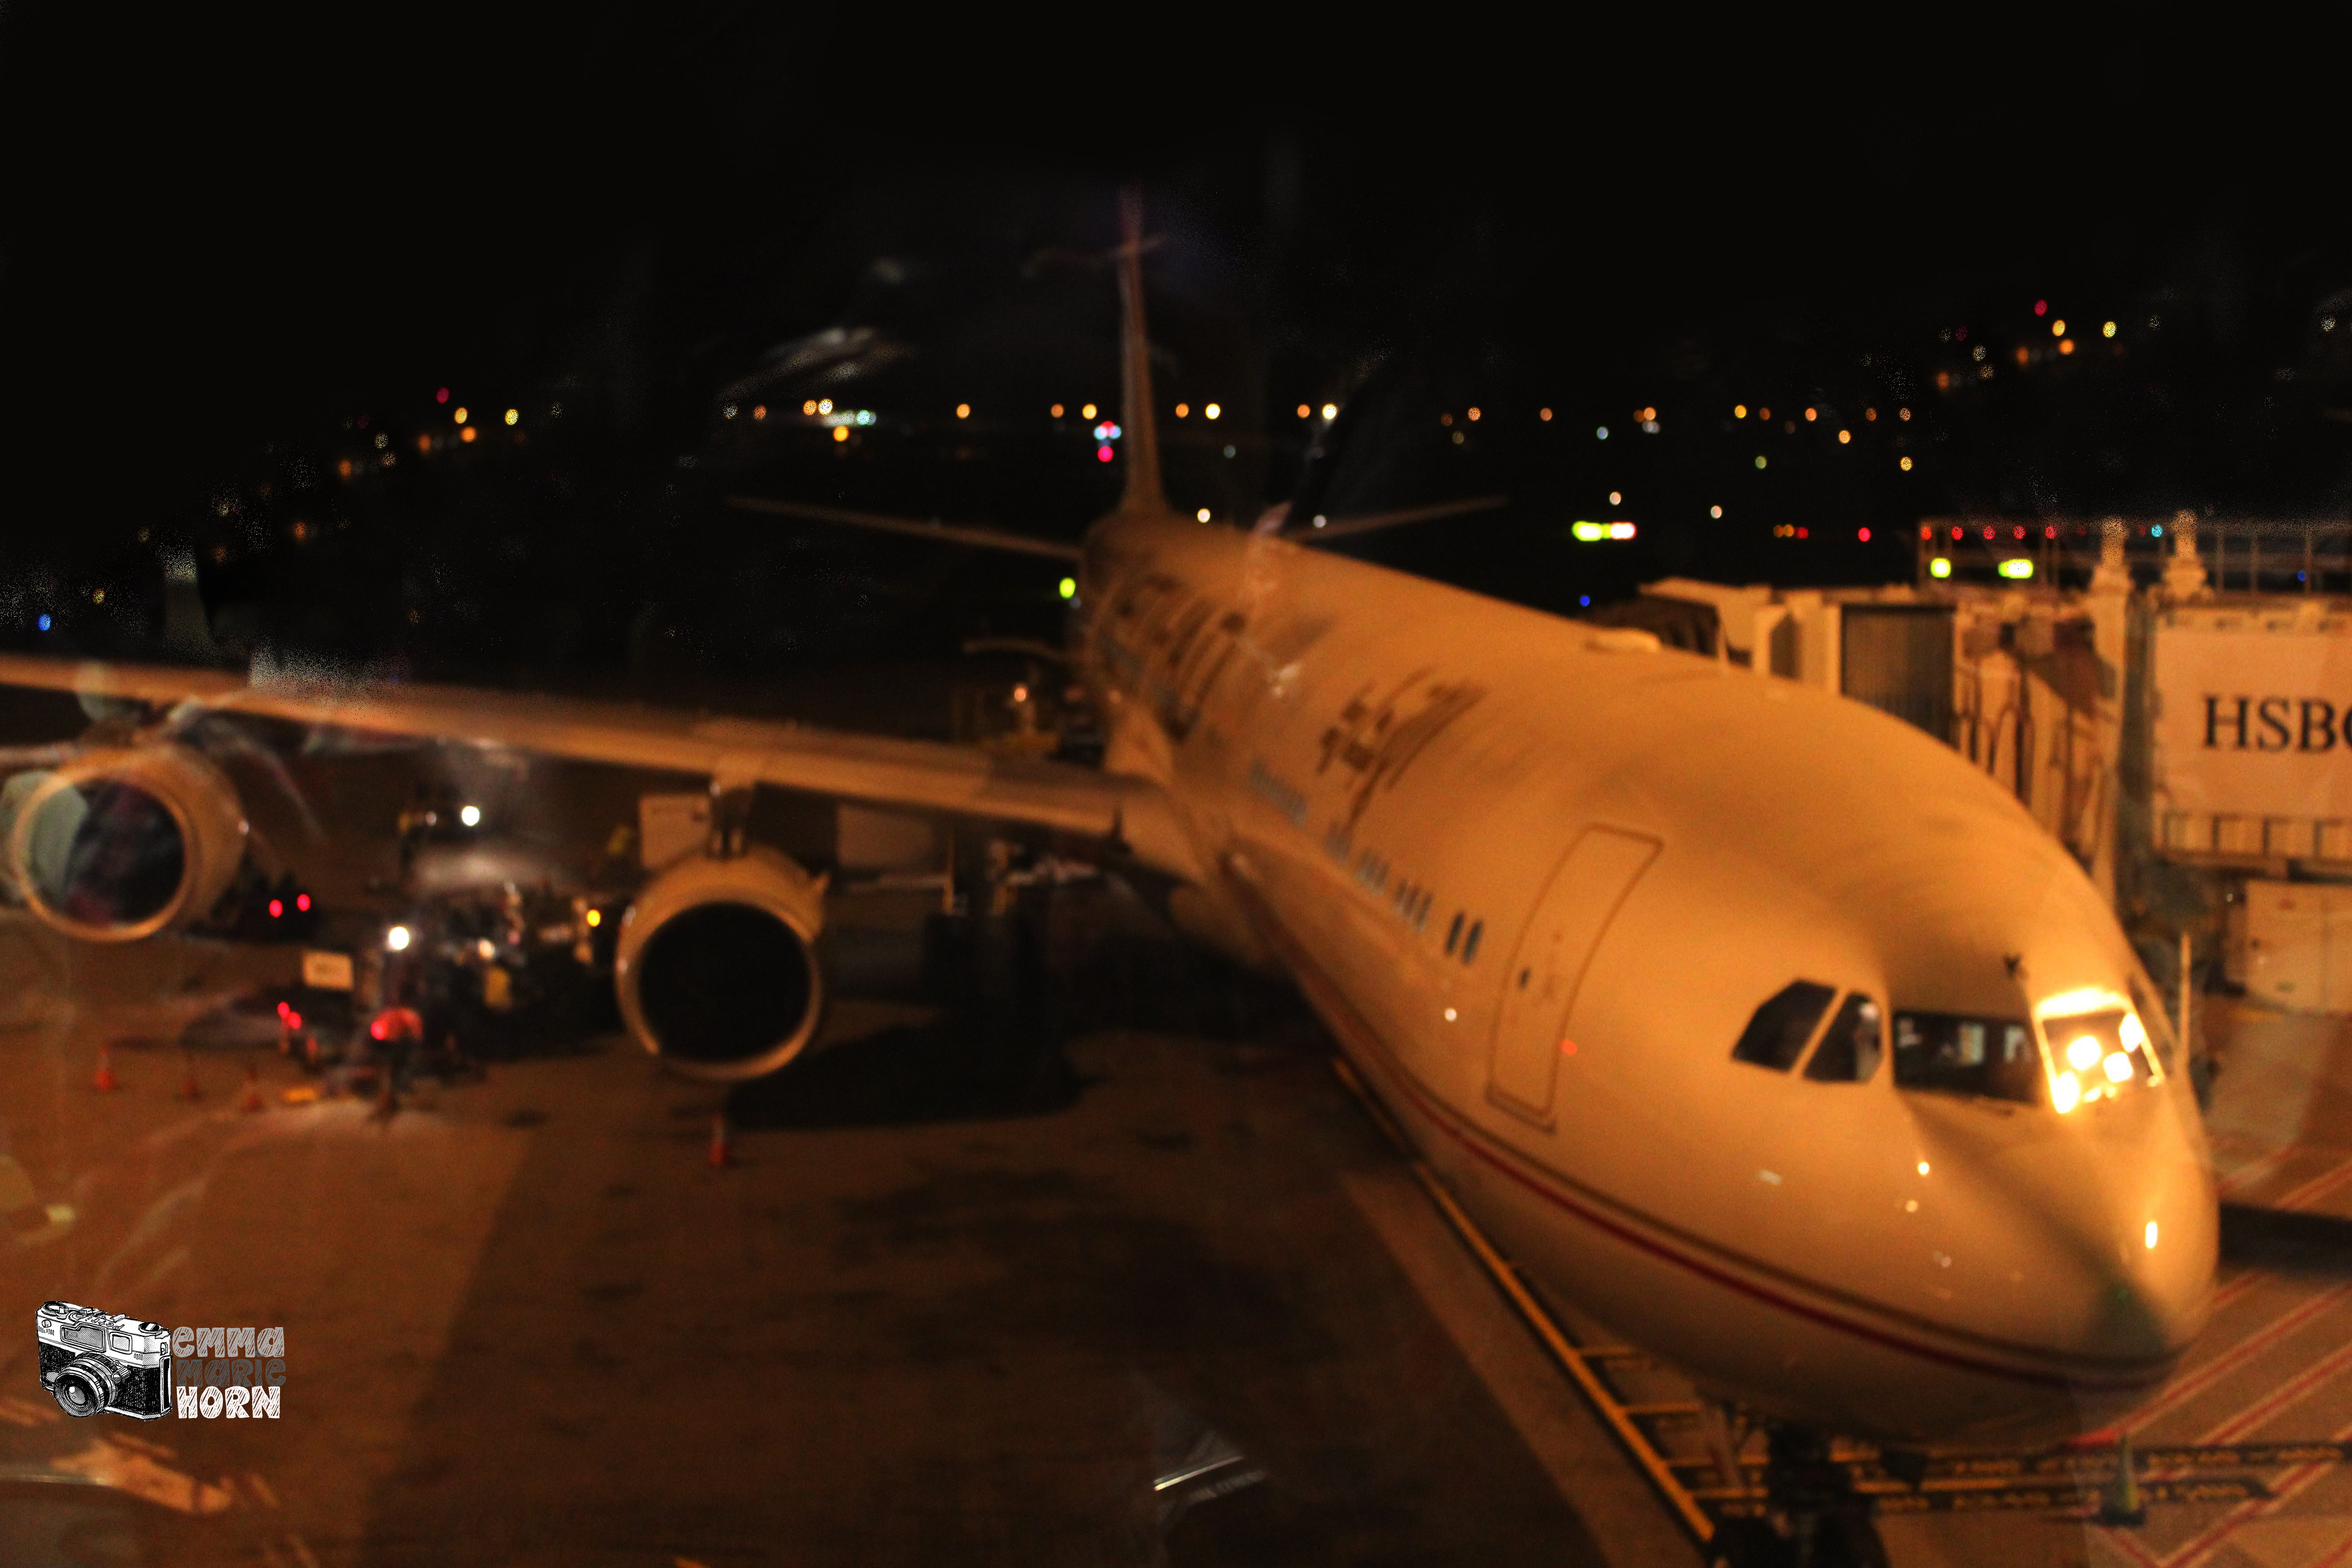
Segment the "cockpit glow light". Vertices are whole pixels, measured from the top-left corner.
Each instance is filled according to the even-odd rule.
[[[2120,1084],[2126,1081],[2132,1077],[2133,1069],[2131,1059],[2127,1054],[2118,1052],[2107,1054],[2103,1064],[2105,1074],[2113,1082]]]
[[[2060,1073],[2053,1083],[2053,1102],[2056,1110],[2062,1113],[2069,1111],[2076,1106],[2081,1097],[2079,1082],[2074,1073]]]
[[[2144,1244],[2147,1248],[2153,1249],[2158,1246],[2159,1230],[2158,1222],[2151,1220],[2146,1224],[2144,1235]]]
[[[2086,1071],[2098,1064],[2104,1053],[2099,1042],[2093,1037],[2087,1035],[2075,1038],[2068,1047],[2066,1054],[2069,1065],[2080,1071]]]

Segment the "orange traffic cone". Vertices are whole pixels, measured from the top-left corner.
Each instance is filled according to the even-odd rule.
[[[246,1070],[244,1091],[238,1102],[238,1110],[250,1113],[263,1111],[265,1106],[258,1082],[257,1069],[249,1066]]]
[[[194,1072],[192,1053],[184,1051],[184,1070],[177,1098],[186,1101],[196,1101],[202,1097]]]
[[[729,1129],[726,1116],[722,1113],[714,1117],[708,1153],[709,1165],[714,1170],[728,1168],[732,1163]]]
[[[121,1088],[111,1066],[110,1045],[100,1044],[99,1060],[95,1079],[95,1089],[101,1092],[116,1092]]]

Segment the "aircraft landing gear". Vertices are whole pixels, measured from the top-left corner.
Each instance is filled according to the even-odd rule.
[[[1887,1568],[1889,1559],[1874,1525],[1869,1500],[1855,1491],[1850,1473],[1832,1459],[1828,1436],[1811,1429],[1775,1425],[1768,1429],[1768,1456],[1764,1477],[1767,1497],[1761,1516],[1724,1520],[1709,1547],[1711,1560],[1721,1568]]]

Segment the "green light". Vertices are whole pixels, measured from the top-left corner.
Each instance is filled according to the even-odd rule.
[[[1937,556],[1929,561],[1928,570],[1931,576],[1939,579],[1949,578],[1953,566],[1948,557]]]
[[[1606,524],[1594,521],[1580,521],[1573,523],[1571,531],[1573,536],[1577,541],[1590,542],[1608,538],[1608,528]]]
[[[2000,574],[2006,578],[2016,580],[2030,579],[2033,574],[2033,565],[2030,560],[2023,558],[2012,558],[2000,563],[1999,569]]]
[[[1077,586],[1075,578],[1065,577],[1059,580],[1058,590],[1060,597],[1065,600],[1070,600],[1075,597]]]

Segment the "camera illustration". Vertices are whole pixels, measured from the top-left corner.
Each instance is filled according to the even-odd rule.
[[[161,1325],[54,1300],[37,1310],[36,1325],[41,1384],[68,1415],[87,1417],[105,1410],[142,1419],[158,1419],[167,1412],[172,1396],[173,1361],[168,1332]]]

